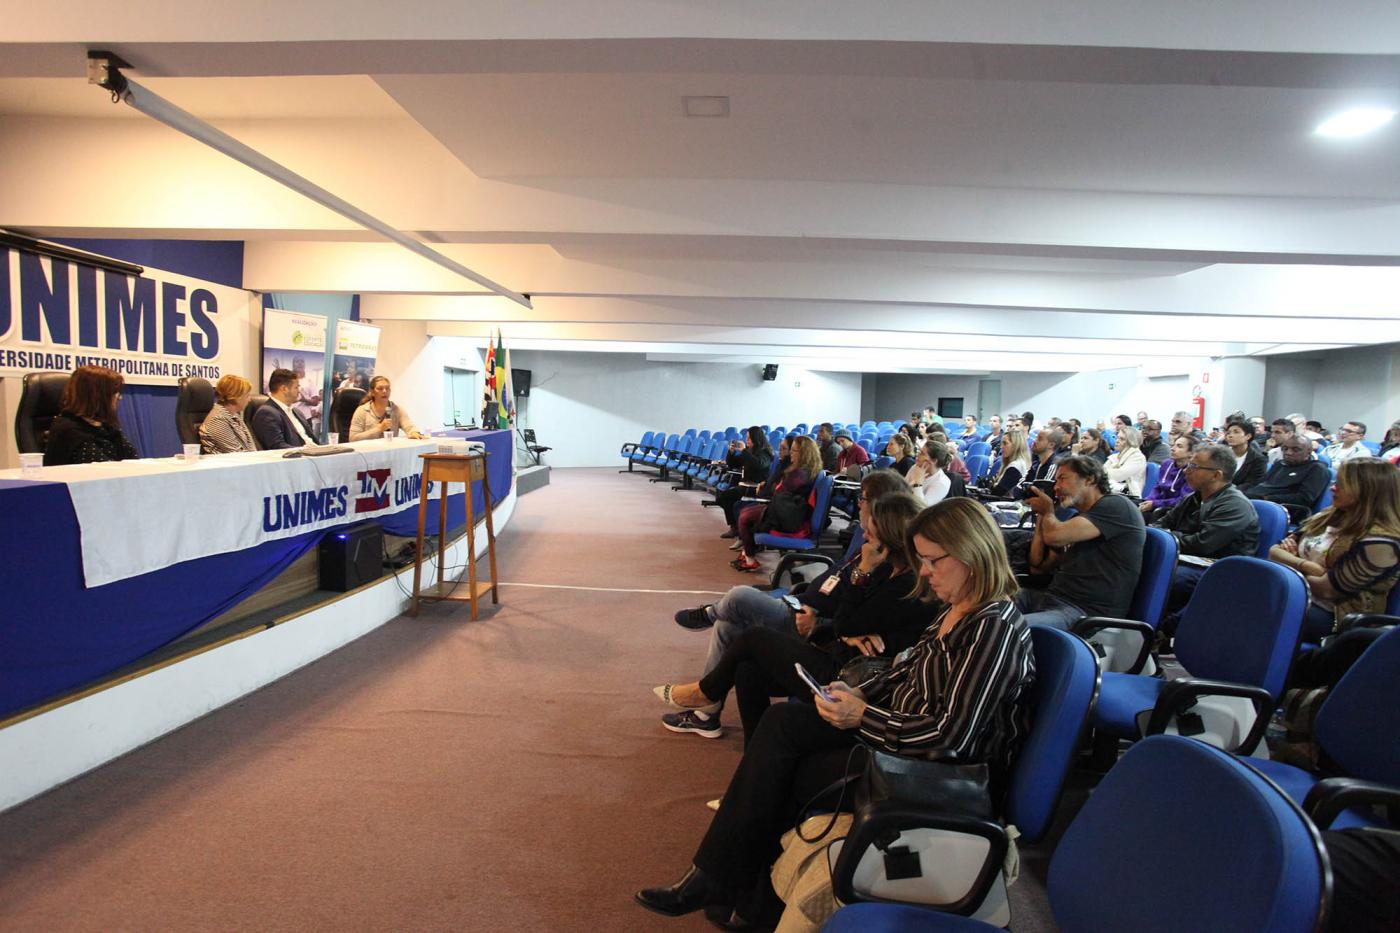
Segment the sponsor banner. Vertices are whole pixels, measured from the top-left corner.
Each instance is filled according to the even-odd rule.
[[[137,277],[0,247],[0,376],[18,376],[40,370],[70,371],[82,365],[101,365],[117,371],[132,384],[175,385],[185,376],[199,376],[215,382],[226,373],[244,374],[248,353],[249,315],[256,298],[251,292],[152,269]]]
[[[422,488],[420,454],[437,451],[437,441],[358,441],[352,453],[315,458],[283,459],[283,450],[223,455],[185,464],[173,459],[45,468],[44,479],[67,483],[80,531],[85,585],[89,588],[143,574],[187,560],[246,549],[268,541],[390,514],[417,506]],[[429,497],[440,497],[440,484],[433,484]]]
[[[325,316],[264,308],[263,328],[262,392],[269,393],[268,380],[275,369],[290,369],[300,378],[300,395],[293,407],[312,423],[313,437],[320,437],[323,409],[323,391],[327,344],[327,320]]]
[[[380,333],[380,327],[338,318],[333,363],[332,384],[333,392],[347,387],[368,390],[370,380],[375,374]]]

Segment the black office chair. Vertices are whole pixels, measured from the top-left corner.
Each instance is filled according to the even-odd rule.
[[[532,429],[522,429],[520,433],[527,450],[533,458],[536,465],[541,465],[541,454],[553,449],[550,447],[537,444],[536,432]]]
[[[263,449],[253,429],[253,418],[256,411],[269,401],[269,396],[264,394],[253,394],[250,398],[244,410],[243,415],[245,421],[254,439],[254,442],[258,449]]]
[[[200,377],[185,377],[180,380],[175,413],[177,430],[182,444],[200,444],[199,428],[215,404],[215,392],[213,387],[207,380]]]
[[[67,372],[43,371],[29,373],[24,376],[16,417],[15,432],[18,453],[43,453],[46,449],[48,436],[53,420],[61,410],[61,400],[71,375]]]
[[[334,394],[331,409],[331,430],[339,434],[342,442],[348,442],[350,425],[355,411],[363,400],[366,394],[364,390],[356,388],[338,389]]]

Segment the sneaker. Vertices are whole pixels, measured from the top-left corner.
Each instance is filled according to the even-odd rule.
[[[738,537],[737,529],[731,527],[719,536],[723,539],[733,539]]]
[[[700,607],[678,611],[674,616],[675,622],[682,627],[691,630],[702,630],[713,626],[713,620],[709,612],[712,607],[707,605]]]
[[[695,710],[686,710],[681,712],[664,714],[662,720],[663,727],[671,731],[679,733],[691,733],[706,738],[720,738],[723,734],[723,729],[718,715],[703,719]]]

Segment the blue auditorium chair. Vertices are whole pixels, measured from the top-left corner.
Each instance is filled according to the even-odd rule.
[[[969,454],[965,460],[965,464],[973,484],[977,483],[986,476],[989,466],[989,458],[984,454]]]
[[[657,464],[660,468],[659,476],[653,478],[649,481],[654,483],[669,481],[672,473],[680,467],[688,454],[696,444],[695,434],[691,433],[681,437],[675,446],[666,451],[666,456]]]
[[[664,432],[657,432],[657,437],[664,436],[664,440],[654,446],[643,458],[642,463],[646,465],[659,467],[679,444],[681,439],[679,434],[671,434],[665,437]]]
[[[833,890],[842,902],[883,900],[940,904],[943,909],[1004,924],[1010,918],[1001,871],[1007,844],[1005,828],[994,822],[889,802],[864,808],[845,841],[831,845]],[[1076,755],[1098,688],[1099,674],[1095,656],[1081,639],[1047,626],[1031,625],[1036,674],[1031,699],[1034,719],[1012,769],[1003,813],[1007,823],[1015,826],[1025,842],[1039,842],[1051,828],[1064,783]],[[883,851],[898,843],[917,853],[923,877],[890,882],[879,869]]]
[[[1160,479],[1161,464],[1148,461],[1145,465],[1145,472],[1142,493],[1142,497],[1146,498],[1155,487]]]
[[[815,551],[828,524],[833,481],[831,474],[821,473],[815,480],[811,494],[812,506],[811,517],[803,530],[794,533],[768,532],[755,535],[754,540],[758,545],[780,551]]]
[[[882,454],[874,459],[872,469],[884,469],[891,468],[894,462],[894,458],[886,454]]]
[[[627,463],[627,469],[618,472],[632,472],[634,464],[642,459],[647,451],[651,449],[653,443],[654,433],[647,430],[638,442],[630,442],[623,445],[619,454]]]
[[[1087,640],[1099,656],[1102,669],[1107,672],[1153,674],[1156,668],[1151,656],[1153,637],[1160,622],[1170,590],[1178,557],[1178,545],[1175,537],[1163,529],[1147,527],[1140,574],[1125,620],[1105,617],[1085,617],[1070,625],[1070,631]]]
[[[976,441],[968,445],[966,452],[969,456],[983,455],[989,458],[993,455],[992,445],[985,441]]]
[[[1055,924],[1062,933],[1180,933],[1184,931],[1229,931],[1233,933],[1313,933],[1322,928],[1330,907],[1331,867],[1316,828],[1298,806],[1239,760],[1199,742],[1161,735],[1138,744],[1108,773],[1068,828],[1051,858],[1046,888]],[[823,926],[823,933],[923,933],[990,931],[997,928],[955,915],[907,905],[863,903],[843,907]]]
[[[1287,532],[1289,521],[1287,510],[1279,504],[1265,500],[1251,499],[1250,502],[1258,518],[1259,536],[1255,556],[1266,560],[1272,546],[1281,542]]]
[[[1104,740],[1132,739],[1167,730],[1192,735],[1223,748],[1252,752],[1260,743],[1268,720],[1282,692],[1310,599],[1306,582],[1295,570],[1252,557],[1234,556],[1215,561],[1202,576],[1181,616],[1174,640],[1176,658],[1189,675],[1169,682],[1146,674],[1105,672],[1093,726]]]
[[[1273,781],[1298,803],[1303,803],[1319,782],[1328,777],[1357,779],[1400,789],[1400,700],[1400,627],[1393,628],[1370,646],[1327,695],[1318,710],[1313,726],[1313,737],[1324,756],[1328,773],[1314,773],[1274,760],[1248,759],[1248,763]],[[1371,812],[1350,808],[1331,824],[1334,829],[1378,824]]]

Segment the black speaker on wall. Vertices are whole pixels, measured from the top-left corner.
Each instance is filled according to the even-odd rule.
[[[762,377],[764,381],[774,381],[777,379],[778,365],[772,363],[764,365]]]
[[[511,374],[511,382],[514,389],[514,394],[518,397],[528,397],[530,393],[532,375],[532,371],[527,369],[512,369]]]
[[[380,578],[383,572],[384,543],[382,525],[371,522],[327,533],[319,544],[319,572],[321,589],[337,592],[345,592]]]

